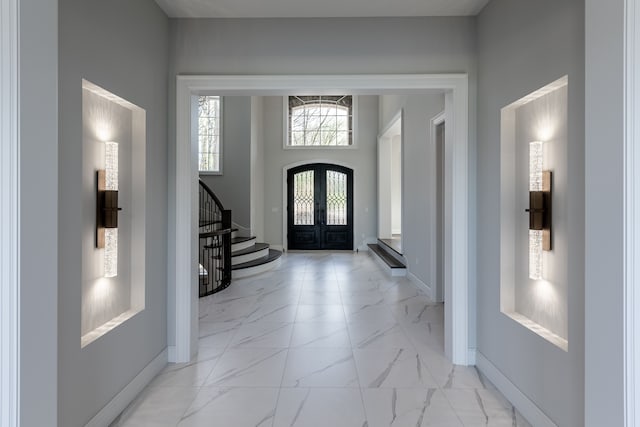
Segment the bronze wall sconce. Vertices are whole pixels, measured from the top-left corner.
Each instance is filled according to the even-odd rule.
[[[105,229],[113,229],[118,227],[118,211],[123,210],[118,205],[118,190],[106,190],[106,170],[99,170],[96,172],[97,180],[97,186],[96,233],[96,248],[105,248]]]
[[[542,171],[542,189],[539,191],[530,191],[529,196],[529,209],[525,209],[529,214],[529,229],[532,230],[542,231],[542,249],[545,251],[552,251],[552,245],[552,171]]]

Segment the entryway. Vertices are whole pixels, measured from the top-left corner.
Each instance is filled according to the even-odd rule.
[[[181,142],[176,145],[175,184],[169,203],[174,209],[172,222],[175,227],[170,235],[171,243],[169,257],[172,261],[168,272],[173,278],[169,283],[169,292],[175,304],[175,310],[170,310],[169,318],[170,332],[169,360],[183,362],[190,361],[197,351],[198,311],[198,299],[192,285],[198,281],[197,259],[197,184],[196,180],[197,162],[193,155],[197,142],[192,136],[191,114],[194,97],[202,94],[213,93],[223,96],[268,95],[302,92],[315,94],[328,93],[349,93],[355,95],[390,93],[402,94],[444,92],[447,115],[447,138],[445,154],[446,167],[445,216],[445,293],[450,296],[445,314],[445,352],[455,364],[464,365],[474,362],[469,346],[469,282],[468,278],[469,232],[468,114],[469,110],[468,77],[464,74],[426,74],[422,75],[334,75],[208,76],[178,76],[176,92],[176,139]],[[278,214],[279,206],[271,206],[271,212]],[[283,216],[283,233],[287,222]]]
[[[402,256],[402,196],[403,192],[402,183],[402,114],[400,111],[387,126],[378,138],[378,238],[381,242],[400,256]]]
[[[353,250],[353,170],[342,166],[318,163],[305,165],[289,169],[287,176],[287,212],[288,248],[306,250]]]

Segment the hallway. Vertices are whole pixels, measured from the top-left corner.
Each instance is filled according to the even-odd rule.
[[[170,364],[130,406],[112,426],[234,426],[372,427],[385,426],[530,426],[474,367],[452,366],[443,354],[443,305],[432,303],[410,280],[386,277],[367,253],[323,253],[286,253],[278,269],[266,274],[234,281],[228,289],[200,300],[200,346],[197,360],[187,365]]]

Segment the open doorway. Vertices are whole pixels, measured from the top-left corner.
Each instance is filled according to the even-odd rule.
[[[402,159],[402,112],[399,112],[385,128],[378,138],[378,239],[391,248],[400,255],[403,253],[402,246]]]
[[[446,159],[445,224],[445,286],[449,304],[445,304],[445,352],[454,364],[465,365],[470,362],[469,354],[468,243],[468,115],[469,108],[468,78],[465,74],[423,75],[241,76],[177,76],[176,114],[176,151],[175,184],[170,203],[173,215],[171,239],[176,245],[171,245],[169,273],[173,278],[169,286],[175,304],[169,315],[169,360],[176,362],[188,362],[197,350],[198,322],[197,290],[192,284],[197,283],[198,268],[195,255],[198,249],[197,228],[197,161],[193,153],[197,152],[197,140],[192,137],[191,116],[193,95],[213,93],[223,96],[246,96],[283,95],[303,90],[307,93],[349,93],[355,95],[378,95],[382,93],[417,94],[444,91],[448,127],[445,155]],[[279,208],[272,206],[271,211],[277,213]]]

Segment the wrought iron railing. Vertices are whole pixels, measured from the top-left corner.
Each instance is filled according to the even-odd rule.
[[[220,201],[206,184],[200,179],[199,194],[199,296],[203,297],[221,291],[231,284],[231,211],[224,209]]]

